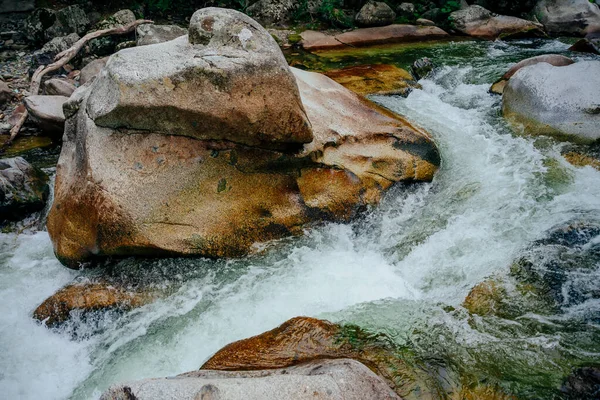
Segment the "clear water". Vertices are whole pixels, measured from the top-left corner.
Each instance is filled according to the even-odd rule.
[[[491,380],[523,398],[547,398],[556,395],[561,382],[573,366],[600,360],[600,309],[593,298],[558,315],[529,315],[514,321],[469,316],[460,306],[472,287],[487,277],[507,275],[512,262],[533,241],[542,237],[548,229],[573,220],[600,219],[600,172],[590,168],[574,168],[560,156],[561,144],[550,139],[536,139],[512,135],[499,114],[500,98],[487,94],[488,86],[516,60],[549,52],[566,53],[567,45],[557,40],[502,43],[462,42],[423,46],[409,51],[402,47],[387,48],[375,54],[321,54],[319,62],[343,65],[384,58],[402,66],[422,55],[431,56],[440,69],[408,97],[373,97],[375,101],[401,114],[431,132],[440,148],[444,164],[431,184],[395,187],[378,207],[351,224],[328,224],[307,229],[305,237],[288,239],[269,245],[262,254],[241,260],[225,261],[167,259],[155,261],[124,260],[105,272],[125,277],[138,275],[149,281],[167,287],[172,295],[124,315],[104,314],[93,320],[77,319],[60,330],[49,330],[33,321],[30,314],[43,300],[74,279],[86,279],[99,271],[71,271],[61,266],[52,254],[51,244],[45,232],[0,235],[0,392],[5,399],[93,399],[111,384],[127,380],[173,375],[198,368],[210,355],[229,342],[267,331],[293,316],[305,315],[358,325],[374,332],[385,332],[400,345],[408,345],[421,359],[442,360],[456,369]],[[600,260],[592,260],[598,270],[572,284],[594,286],[600,272]]]

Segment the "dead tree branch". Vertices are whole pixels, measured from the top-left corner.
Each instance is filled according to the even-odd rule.
[[[46,66],[40,66],[33,74],[31,80],[29,95],[38,95],[43,76],[49,73],[57,70],[61,68],[74,58],[84,46],[89,41],[96,38],[112,35],[120,35],[128,33],[134,30],[141,24],[150,24],[154,21],[146,20],[136,20],[126,25],[92,32],[87,34],[76,42],[73,46],[55,56],[53,63]],[[9,140],[4,144],[4,148],[8,147],[13,141],[20,131],[28,116],[26,109],[16,124],[11,128]]]

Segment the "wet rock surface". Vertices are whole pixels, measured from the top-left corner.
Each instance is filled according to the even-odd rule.
[[[68,320],[73,311],[83,315],[98,311],[116,310],[125,311],[142,306],[156,299],[158,293],[148,290],[141,290],[135,287],[129,287],[116,282],[101,281],[72,284],[59,290],[37,307],[33,314],[33,318],[43,323],[49,327],[55,327]]]
[[[353,67],[349,67],[339,70],[327,71],[325,75],[352,91],[362,95],[378,94],[383,95],[397,95],[408,96],[412,89],[420,87],[416,83],[412,75],[407,71],[392,65],[378,64]]]
[[[45,205],[49,194],[48,177],[40,170],[32,166],[21,157],[0,159],[0,222],[11,220],[18,220],[33,212],[41,210]]]

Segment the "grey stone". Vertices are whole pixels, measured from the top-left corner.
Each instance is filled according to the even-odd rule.
[[[425,78],[433,71],[434,67],[432,62],[429,58],[422,58],[415,61],[411,66],[411,70],[415,78],[418,80]]]
[[[35,6],[35,0],[0,0],[0,14],[9,13],[26,12],[34,10]]]
[[[310,400],[318,399],[345,400],[400,400],[399,396],[393,392],[385,382],[365,366],[357,361],[346,359],[337,360],[321,360],[283,369],[233,372],[227,371],[196,371],[168,379],[150,379],[114,386],[101,396],[100,400],[118,400],[135,398],[139,400]]]
[[[298,3],[293,0],[259,0],[247,8],[246,13],[262,23],[268,25],[289,21],[294,10],[296,10]]]
[[[592,3],[587,0],[540,0],[535,8],[535,14],[539,21],[544,25],[547,32],[554,35],[578,35],[583,36],[587,33],[600,30],[600,9],[598,4]]]
[[[420,18],[415,21],[416,25],[423,26],[433,26],[437,25],[432,21],[427,19],[421,18]]]
[[[51,39],[56,37],[68,35],[72,33],[76,33],[79,35],[83,35],[87,30],[90,24],[90,22],[84,10],[78,5],[72,5],[58,10],[55,14],[55,23],[47,29],[45,33],[46,39]]]
[[[115,35],[92,39],[88,44],[88,54],[92,54],[98,56],[106,56],[115,52],[116,47],[119,43],[129,41],[134,39],[134,33],[126,35]],[[108,18],[97,23],[93,30],[99,30],[110,29],[126,25],[136,20],[135,14],[131,10],[125,9],[117,12]]]
[[[477,5],[472,5],[468,7],[451,13],[449,19],[454,29],[464,34],[475,37],[492,40],[497,38],[534,37],[544,37],[546,35],[541,24],[531,21],[511,16],[497,15],[482,7]]]
[[[137,27],[137,45],[140,46],[165,42],[175,39],[188,33],[187,29],[174,25],[164,25],[144,24]]]
[[[63,105],[68,99],[68,97],[62,96],[33,95],[25,98],[24,103],[31,119],[44,131],[61,136],[64,129],[65,119],[63,109]]]
[[[54,38],[45,44],[41,49],[34,52],[32,54],[30,66],[30,73],[32,73],[41,65],[48,65],[54,62],[54,59],[57,54],[73,46],[80,38],[75,32],[66,36]],[[58,74],[61,70],[53,72]]]
[[[590,142],[600,138],[600,89],[600,61],[582,61],[568,66],[555,67],[547,63],[540,63],[522,68],[511,77],[504,89],[503,96],[503,113],[513,124],[519,130],[524,129],[525,133],[536,134],[553,134],[562,136],[578,141]]]
[[[411,21],[415,19],[416,8],[415,8],[414,4],[410,3],[401,3],[398,7],[396,11],[398,17],[401,17],[407,20]]]
[[[9,87],[5,82],[0,80],[0,107],[3,107],[6,103],[12,99],[13,95],[12,91]]]
[[[55,11],[47,8],[36,8],[27,18],[23,28],[29,41],[35,44],[42,44],[51,39],[46,37],[46,30],[52,26],[56,20]]]
[[[8,220],[17,220],[32,212],[43,209],[49,193],[48,178],[43,172],[33,167],[21,157],[11,158],[0,159],[0,222]]]
[[[44,90],[46,95],[58,95],[68,97],[74,92],[76,88],[74,84],[63,79],[54,78],[47,80],[44,84]]]
[[[358,25],[365,27],[384,26],[392,24],[396,18],[396,14],[385,2],[378,2],[370,0],[363,6],[354,19]]]
[[[90,62],[81,69],[79,76],[79,81],[80,85],[84,85],[88,82],[93,81],[104,67],[108,61],[109,57],[105,57],[103,58],[97,59]]]
[[[237,11],[218,8],[205,8],[194,13],[190,21],[189,38],[184,36],[169,42],[123,50],[111,57],[95,83],[87,105],[88,113],[98,126],[113,128],[124,128],[159,131],[201,139],[224,140],[251,145],[279,148],[312,141],[312,132],[300,99],[296,83],[276,42],[266,30],[247,16]],[[141,88],[154,92],[153,96],[139,97]],[[197,92],[203,93],[203,101],[197,101]],[[230,92],[248,95],[231,97]],[[148,110],[143,113],[129,111],[137,109]],[[190,119],[198,122],[190,125]]]

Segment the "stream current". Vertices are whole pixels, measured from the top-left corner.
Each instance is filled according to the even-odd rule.
[[[268,244],[260,254],[239,260],[220,261],[200,259],[123,260],[110,267],[110,274],[125,277],[132,276],[169,289],[170,296],[125,314],[103,313],[91,318],[75,318],[60,329],[50,330],[30,318],[33,310],[45,299],[73,279],[86,280],[101,271],[73,271],[61,266],[54,256],[47,232],[0,234],[0,392],[5,399],[95,399],[111,384],[140,378],[169,376],[195,369],[225,344],[269,330],[292,317],[304,315],[357,325],[371,332],[387,334],[400,347],[407,347],[418,360],[494,382],[520,398],[551,398],[559,395],[562,382],[574,367],[600,362],[600,259],[589,260],[593,266],[569,281],[572,288],[585,287],[589,295],[553,314],[529,313],[517,319],[472,316],[461,306],[471,288],[488,277],[507,277],[512,264],[531,243],[544,237],[549,229],[576,221],[600,221],[600,172],[590,167],[576,168],[565,161],[560,151],[566,144],[550,139],[514,135],[500,115],[501,97],[488,94],[489,85],[518,60],[540,54],[559,53],[580,58],[592,58],[567,52],[569,45],[557,40],[504,42],[456,42],[388,47],[358,52],[318,54],[318,61],[329,66],[379,62],[392,63],[405,67],[418,57],[429,56],[439,68],[406,98],[394,96],[373,96],[372,100],[400,114],[430,132],[441,150],[442,166],[432,183],[394,186],[380,205],[349,225],[330,223],[308,228],[305,235]]]

